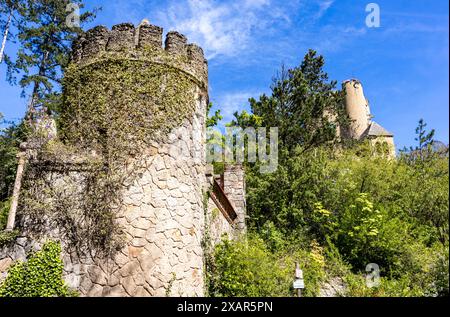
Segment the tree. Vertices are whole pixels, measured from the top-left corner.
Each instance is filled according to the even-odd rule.
[[[214,114],[212,115],[210,115],[210,111],[213,105],[214,104],[210,103],[207,106],[207,112],[206,127],[212,127],[217,126],[218,122],[222,120],[223,118],[223,117],[220,113],[220,109],[216,110]]]
[[[434,138],[435,130],[433,129],[429,132],[426,131],[426,124],[423,119],[420,119],[415,131],[416,133],[416,137],[415,139],[419,144],[414,148],[411,147],[411,152],[416,154],[420,161],[424,160],[432,150],[432,146],[434,142]]]
[[[31,86],[32,90],[27,109],[27,117],[31,118],[40,106],[48,106],[48,101],[53,100],[58,93],[61,78],[65,67],[68,63],[70,55],[71,43],[82,31],[80,27],[84,23],[91,20],[95,16],[95,12],[86,12],[80,15],[80,25],[76,26],[66,23],[69,12],[65,11],[73,4],[83,7],[82,0],[27,0],[20,12],[20,21],[17,34],[20,46],[14,61],[8,59],[8,66],[7,79],[10,84],[17,84],[16,76],[20,74],[19,84],[23,90],[21,94],[25,95],[25,89]]]
[[[416,133],[417,137],[414,139],[419,143],[416,149],[421,150],[428,147],[432,145],[434,141],[433,139],[435,132],[434,128],[429,132],[428,133],[425,129],[427,125],[424,121],[423,119],[420,119],[417,127],[416,128]]]
[[[6,19],[0,18],[0,29],[3,34],[2,42],[0,50],[0,64],[2,63],[4,56],[5,49],[8,38],[11,34],[10,30],[13,25],[17,27],[18,25],[16,18],[21,7],[24,1],[14,0],[0,0],[0,14],[6,17]]]
[[[249,114],[235,115],[236,119],[233,123],[239,124],[244,128],[246,124],[257,123],[267,127],[278,127],[280,144],[290,150],[294,149],[297,145],[301,145],[304,150],[336,139],[338,126],[346,126],[347,120],[343,105],[343,92],[335,90],[336,81],[328,81],[328,75],[323,69],[325,62],[323,56],[318,55],[314,50],[309,50],[305,56],[300,66],[292,69],[287,69],[283,66],[281,70],[273,80],[270,97],[265,94],[260,96],[259,100],[249,99],[253,117],[247,116]]]
[[[14,182],[17,164],[16,157],[20,143],[25,141],[27,133],[26,131],[26,127],[23,123],[17,124],[7,121],[8,127],[0,129],[0,201],[3,201],[9,197],[12,193],[12,185]],[[2,121],[2,115],[0,112],[0,121]]]
[[[410,163],[416,164],[418,167],[422,168],[424,163],[432,159],[435,154],[443,153],[448,152],[441,149],[436,151],[435,151],[434,147],[435,141],[434,139],[435,131],[433,128],[429,133],[426,129],[427,125],[422,118],[420,119],[417,126],[415,130],[416,136],[414,140],[418,142],[416,146],[410,146],[409,149],[405,147],[401,150],[402,155],[402,159]]]

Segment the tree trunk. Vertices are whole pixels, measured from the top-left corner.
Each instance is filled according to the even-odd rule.
[[[8,35],[13,13],[13,11],[11,8],[5,29],[2,42],[2,45],[0,49],[0,64],[1,64],[3,60],[4,52]]]
[[[17,156],[19,159],[17,170],[12,199],[7,222],[6,231],[12,231],[14,228],[15,221],[17,208],[19,199],[19,195],[21,187],[21,183],[25,164],[26,162],[26,151],[20,151]]]
[[[35,81],[30,101],[27,107],[27,111],[25,115],[25,118],[31,119],[30,117],[33,112],[34,112],[35,104],[39,97],[38,94],[39,84]],[[49,53],[50,52],[46,51],[40,63],[39,68],[39,73],[38,71],[39,76],[44,76],[45,72],[45,65],[46,61],[48,58]]]

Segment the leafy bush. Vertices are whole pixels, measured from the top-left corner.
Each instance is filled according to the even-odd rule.
[[[262,239],[250,233],[247,240],[231,241],[225,240],[216,246],[213,266],[210,273],[212,277],[209,287],[210,295],[215,296],[245,297],[286,296],[294,295],[292,284],[294,277],[295,261],[298,261],[304,272],[305,285],[304,296],[312,296],[317,295],[320,284],[325,276],[323,250],[317,243],[312,243],[308,251],[300,248],[286,250],[282,252],[271,252]]]
[[[438,254],[437,259],[432,268],[431,273],[433,277],[433,282],[435,293],[434,295],[441,296],[449,296],[449,245],[447,244],[444,248],[442,252]]]
[[[0,285],[0,297],[43,297],[66,296],[74,295],[64,283],[62,278],[63,268],[63,264],[60,258],[61,248],[59,242],[49,241],[43,245],[42,249],[28,257],[27,262],[16,262],[8,271],[7,277]]]
[[[420,286],[414,286],[408,276],[405,276],[398,279],[390,279],[381,277],[379,286],[373,287],[368,287],[364,276],[354,274],[350,274],[344,277],[347,288],[345,296],[356,297],[410,297],[423,296],[424,293]]]
[[[19,150],[19,144],[25,140],[27,135],[29,132],[27,126],[22,122],[17,124],[12,122],[4,121],[1,112],[0,115],[0,123],[5,124],[5,127],[0,127],[0,202],[6,199],[11,195],[15,178],[17,166],[17,160],[16,155]]]
[[[446,257],[443,249],[448,243],[449,182],[448,169],[448,156],[428,154],[426,163],[402,159],[391,160],[374,156],[368,144],[361,144],[352,148],[343,148],[340,152],[323,146],[306,152],[300,147],[288,155],[281,150],[278,170],[271,174],[260,174],[257,165],[247,165],[247,181],[249,224],[251,230],[259,234],[272,252],[280,252],[295,244],[303,247],[315,239],[328,254],[332,244],[334,260],[339,259],[338,270],[327,257],[326,272],[340,276],[353,275],[361,277],[366,275],[365,268],[368,263],[378,263],[381,271],[383,290],[366,290],[364,294],[376,296],[418,295],[431,296],[444,293],[449,290],[444,277],[448,275],[448,267],[437,259]],[[363,294],[358,288],[352,288],[354,294]]]
[[[19,231],[18,230],[14,230],[12,231],[0,231],[0,247],[11,242],[15,240],[15,238],[19,235]]]
[[[289,284],[290,280],[286,279],[288,272],[286,267],[281,267],[276,264],[278,261],[267,249],[262,240],[257,238],[251,238],[251,241],[242,240],[234,242],[226,240],[216,246],[213,273],[214,279],[211,280],[210,293],[213,296],[229,296],[233,297],[246,296],[254,297],[261,296],[285,296],[289,295]]]
[[[0,202],[0,230],[2,230],[6,227],[8,216],[10,205],[10,199]]]

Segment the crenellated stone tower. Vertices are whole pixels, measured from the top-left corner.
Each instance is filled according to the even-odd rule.
[[[74,42],[72,61],[66,72],[64,82],[64,108],[61,115],[62,139],[64,146],[52,146],[45,151],[67,147],[77,149],[69,155],[54,154],[43,161],[31,156],[23,190],[16,227],[21,229],[20,244],[15,243],[0,250],[0,263],[23,258],[26,252],[38,248],[47,238],[60,240],[63,246],[64,277],[69,286],[77,290],[84,296],[204,296],[204,247],[205,239],[206,221],[217,222],[209,234],[215,244],[224,233],[232,238],[245,230],[245,185],[242,167],[228,167],[225,185],[212,177],[205,158],[206,112],[208,101],[208,68],[202,49],[194,44],[188,44],[185,36],[176,32],[168,32],[163,45],[163,29],[143,21],[138,27],[128,23],[113,26],[111,30],[101,26],[91,29]],[[68,240],[81,240],[90,233],[89,226],[95,227],[96,218],[101,221],[102,213],[89,216],[90,208],[99,208],[102,200],[110,202],[104,213],[113,212],[113,222],[120,227],[122,243],[105,257],[91,250],[81,253],[72,247]],[[74,228],[86,227],[85,231],[71,232],[63,227],[68,223]],[[44,229],[34,233],[38,218],[44,219]]]
[[[203,193],[206,189],[204,146],[206,106],[208,102],[207,64],[202,49],[194,44],[188,44],[185,36],[175,32],[169,32],[162,47],[162,28],[144,23],[135,28],[132,24],[125,23],[113,26],[111,31],[101,26],[90,30],[74,44],[74,67],[67,72],[67,82],[72,83],[77,80],[82,85],[65,91],[69,109],[66,119],[75,122],[89,122],[88,129],[80,131],[81,125],[74,126],[74,133],[67,133],[79,144],[88,139],[87,146],[94,148],[99,143],[92,129],[103,129],[108,138],[117,138],[120,129],[131,127],[129,139],[125,134],[119,142],[131,142],[139,133],[143,133],[138,152],[139,175],[131,178],[132,182],[124,187],[122,204],[117,219],[127,237],[125,245],[105,267],[99,266],[105,274],[93,274],[99,278],[86,280],[79,289],[87,295],[141,296],[146,295],[203,296],[203,251],[201,246],[203,235],[204,220]],[[89,97],[104,96],[106,100],[105,112],[94,118],[89,118],[91,111],[85,112],[88,107],[86,98],[80,100],[76,93],[88,90]],[[94,108],[102,108],[99,99],[92,99]],[[111,118],[104,127],[105,119],[109,114]],[[119,111],[120,107],[126,107],[126,112]],[[135,130],[134,125],[144,125]],[[115,72],[118,76],[107,76]],[[127,112],[134,114],[125,117]],[[107,78],[107,84],[101,84]]]

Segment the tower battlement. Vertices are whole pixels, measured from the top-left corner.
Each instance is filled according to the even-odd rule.
[[[143,22],[136,27],[131,23],[124,23],[112,26],[111,30],[104,26],[97,26],[91,29],[74,41],[73,46],[72,62],[79,64],[81,66],[93,63],[97,61],[109,58],[124,58],[132,60],[143,60],[159,64],[167,64],[168,66],[176,68],[192,77],[204,87],[207,87],[208,77],[208,72],[207,61],[204,56],[202,48],[197,45],[192,43],[188,43],[186,36],[175,31],[171,31],[167,33],[163,47],[163,28],[158,26],[152,25],[147,22]]]

